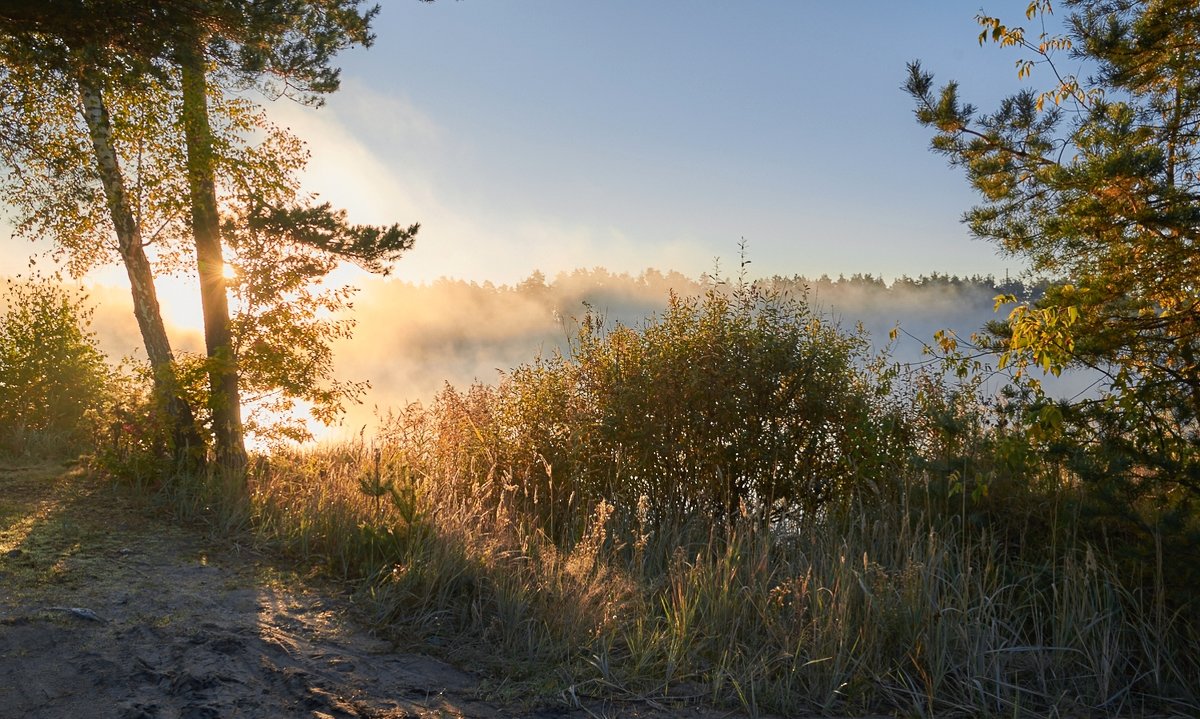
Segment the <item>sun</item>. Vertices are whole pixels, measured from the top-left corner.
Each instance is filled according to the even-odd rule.
[[[222,271],[222,276],[227,281],[232,281],[238,279],[238,272],[236,267],[227,262],[223,264]]]

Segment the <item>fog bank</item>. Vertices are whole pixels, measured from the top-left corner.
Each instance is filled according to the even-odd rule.
[[[536,273],[515,286],[448,280],[418,285],[399,280],[373,279],[362,285],[352,314],[358,323],[353,338],[337,345],[337,364],[341,378],[370,380],[373,388],[364,406],[350,408],[344,428],[350,432],[373,423],[373,411],[428,400],[447,383],[461,388],[476,380],[491,384],[510,368],[555,351],[565,351],[589,307],[609,322],[638,327],[647,317],[665,310],[671,291],[685,297],[704,293],[707,281],[649,270],[636,276],[593,269],[560,274],[550,279]],[[894,360],[905,363],[928,361],[921,348],[940,329],[949,329],[966,338],[999,316],[993,310],[995,295],[1008,292],[1021,296],[1032,292],[1019,283],[998,283],[989,278],[964,279],[938,275],[916,279],[901,278],[889,285],[866,274],[845,278],[773,278],[759,282],[797,297],[806,297],[813,310],[849,331],[861,323],[878,350],[890,345]],[[892,344],[889,334],[896,325],[904,330]]]
[[[429,400],[448,383],[461,388],[475,381],[495,383],[507,370],[540,356],[567,350],[589,308],[607,321],[635,327],[666,308],[670,293],[696,297],[711,285],[711,280],[649,270],[635,276],[596,268],[546,277],[537,272],[514,286],[446,279],[426,284],[376,278],[361,283],[348,315],[358,322],[352,337],[334,346],[338,379],[369,381],[372,387],[363,404],[349,407],[342,427],[317,433],[323,436],[347,435],[374,425],[376,412]],[[921,349],[938,330],[949,329],[965,339],[988,323],[1005,315],[993,311],[994,297],[1004,292],[1027,298],[1039,290],[986,277],[960,278],[941,275],[899,279],[889,284],[868,275],[835,278],[776,277],[758,281],[763,285],[807,301],[815,312],[851,332],[860,322],[877,350],[889,346],[893,360],[903,363],[928,362]],[[128,287],[99,285],[86,288],[95,311],[91,327],[102,350],[114,361],[126,356],[144,358],[140,335],[133,317]],[[166,313],[169,334],[176,352],[203,352],[202,332],[170,320],[181,315]],[[1069,397],[1085,389],[1092,381],[1079,375],[1048,382],[1050,392]],[[895,342],[889,342],[890,331],[897,326],[902,329]]]

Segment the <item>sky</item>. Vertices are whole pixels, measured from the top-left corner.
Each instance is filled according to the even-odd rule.
[[[393,271],[402,280],[427,283],[441,277],[514,284],[537,269],[550,276],[584,266],[635,273],[649,267],[696,276],[720,263],[726,273],[736,268],[739,241],[745,239],[752,274],[759,276],[869,273],[890,277],[931,273],[1016,275],[1021,263],[970,237],[959,219],[975,199],[963,176],[928,150],[930,133],[914,121],[912,100],[901,90],[907,61],[919,58],[940,80],[960,79],[965,99],[987,108],[1018,87],[1014,51],[979,45],[975,15],[982,11],[1022,21],[1025,0],[977,4],[946,0],[853,2],[670,0],[436,0],[382,0],[374,46],[341,54],[343,87],[318,110],[283,99],[270,104],[271,116],[307,141],[313,154],[303,185],[364,223],[422,223],[416,247]],[[29,253],[50,247],[16,239],[0,228],[0,275],[21,270]],[[167,313],[182,322],[194,292],[166,290]],[[97,282],[123,284],[123,271],[113,267],[92,277]]]
[[[978,44],[977,6],[961,2],[867,2],[612,0],[604,2],[472,0],[430,2],[387,0],[377,21],[376,46],[343,55],[344,87],[320,112],[279,103],[274,115],[313,144],[308,187],[365,222],[422,222],[417,248],[395,271],[414,281],[449,277],[513,282],[538,269],[548,273],[598,265],[631,273],[650,267],[693,275],[712,269],[716,256],[732,268],[742,237],[758,275],[997,273],[1020,266],[969,236],[958,218],[975,200],[963,177],[927,149],[931,134],[914,121],[912,100],[901,90],[907,61],[919,58],[943,79],[962,79],[966,97],[986,107],[1018,86],[1013,52]],[[1009,1],[990,11],[1022,19],[1025,2]]]

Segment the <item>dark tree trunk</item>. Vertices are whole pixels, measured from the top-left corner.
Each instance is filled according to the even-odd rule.
[[[237,364],[233,349],[231,324],[223,272],[224,266],[215,183],[216,177],[212,135],[207,108],[207,82],[202,44],[197,40],[189,46],[180,47],[179,60],[182,75],[183,120],[187,151],[187,165],[193,230],[200,287],[207,353],[209,360],[210,401],[217,461],[228,471],[239,472],[245,468],[246,458],[242,426]]]

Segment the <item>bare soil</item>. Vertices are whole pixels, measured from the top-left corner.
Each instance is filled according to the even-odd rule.
[[[721,717],[729,714],[694,707],[673,709],[642,702],[606,703],[491,700],[481,677],[421,652],[400,651],[356,622],[352,597],[345,589],[304,578],[281,562],[234,540],[213,541],[196,528],[180,527],[130,490],[99,481],[80,468],[43,463],[27,465],[0,461],[0,719],[78,717],[134,719],[210,719],[234,717],[477,717]]]

